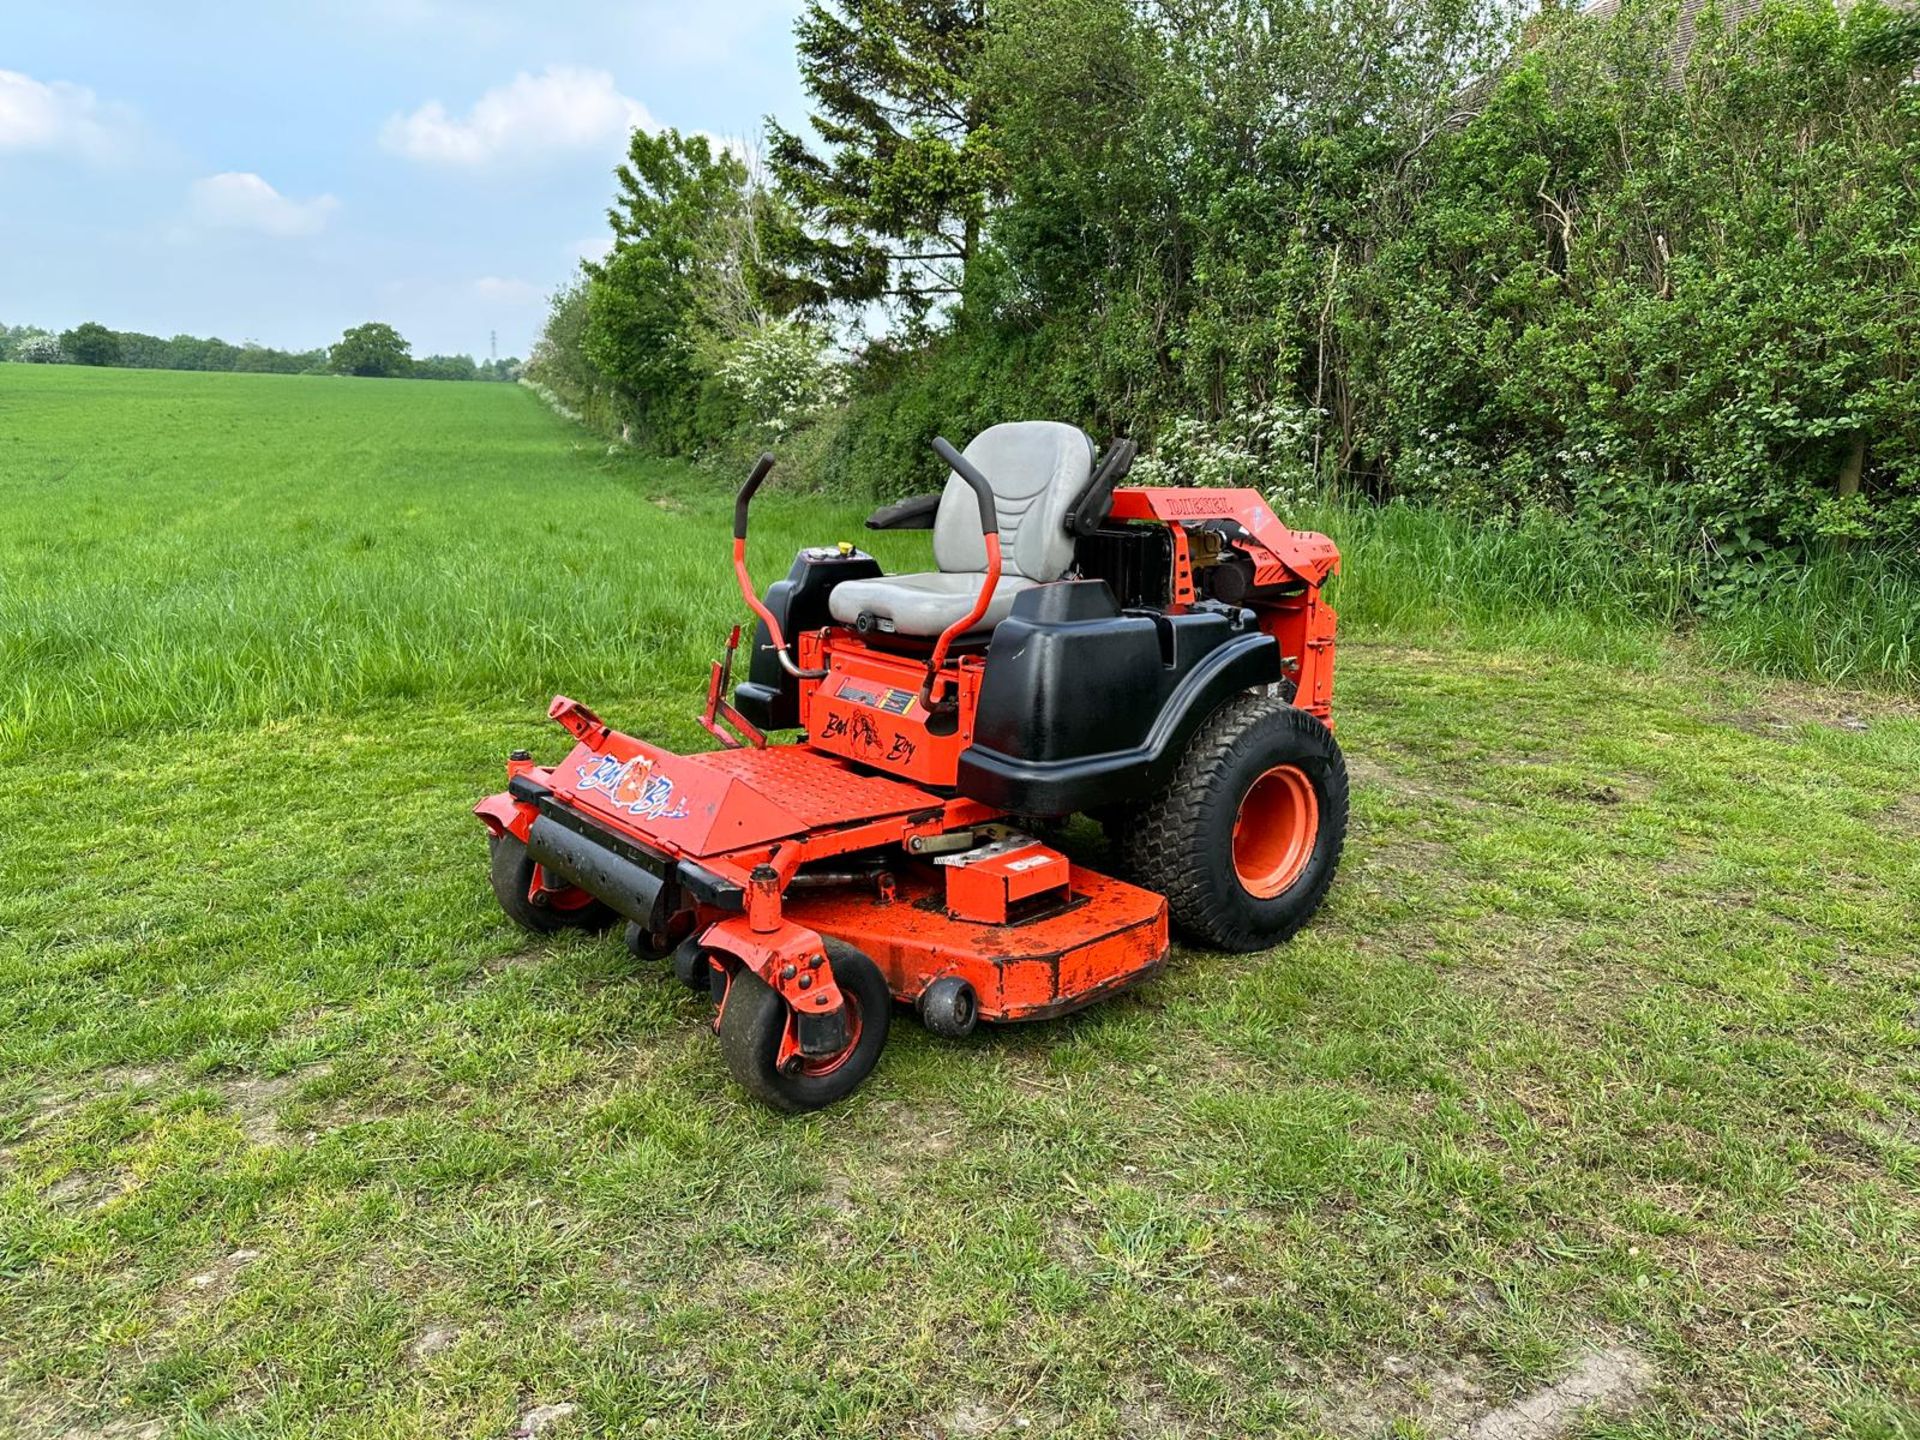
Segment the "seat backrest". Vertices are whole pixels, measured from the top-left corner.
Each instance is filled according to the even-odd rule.
[[[966,446],[963,454],[992,484],[1001,538],[1003,570],[1040,583],[1059,579],[1073,563],[1075,547],[1066,519],[1091,479],[1094,450],[1093,441],[1077,427],[1059,422],[1030,421],[1000,424],[983,431]],[[932,550],[939,569],[947,573],[984,572],[986,555],[974,492],[956,475],[949,476],[935,519]]]

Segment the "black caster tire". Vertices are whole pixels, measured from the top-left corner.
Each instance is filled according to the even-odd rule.
[[[708,951],[700,945],[697,937],[690,936],[679,944],[672,952],[674,975],[686,988],[703,996],[711,995],[713,968],[708,957]]]
[[[973,1031],[978,1020],[977,996],[969,982],[957,976],[942,976],[930,984],[920,997],[918,1007],[923,1026],[931,1033],[943,1038],[956,1039],[964,1038]]]
[[[529,898],[535,865],[524,843],[509,833],[490,837],[489,879],[496,898],[506,916],[524,930],[537,934],[552,934],[567,929],[597,930],[606,928],[616,917],[611,909],[581,892],[581,902],[570,906],[536,906]]]
[[[846,943],[829,938],[824,941],[829,965],[848,1007],[850,1036],[847,1046],[834,1056],[802,1060],[793,1074],[782,1074],[774,1065],[789,1010],[783,996],[744,967],[732,978],[721,1014],[719,1036],[722,1054],[734,1079],[750,1094],[782,1112],[803,1112],[832,1104],[848,1096],[872,1072],[885,1042],[891,1017],[892,996],[883,974],[869,958]]]
[[[1285,941],[1307,923],[1322,904],[1337,868],[1348,824],[1348,780],[1341,750],[1321,720],[1277,698],[1249,693],[1222,706],[1195,734],[1164,792],[1137,811],[1120,840],[1130,878],[1167,896],[1172,919],[1184,934],[1202,943],[1235,953],[1261,950]]]
[[[634,958],[647,961],[658,961],[673,953],[673,946],[662,947],[655,943],[651,935],[636,922],[628,921],[624,927],[623,936],[626,947]]]

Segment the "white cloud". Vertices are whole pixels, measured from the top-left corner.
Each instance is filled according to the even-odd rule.
[[[0,68],[0,151],[38,151],[76,154],[92,159],[107,159],[119,151],[132,130],[131,113],[123,106],[101,102],[92,90],[63,81],[43,83],[23,73]]]
[[[473,289],[480,299],[509,304],[529,304],[542,299],[542,293],[539,288],[531,283],[520,279],[488,276],[475,281]]]
[[[609,234],[587,238],[577,241],[570,249],[569,254],[575,258],[580,260],[597,262],[606,258],[614,248],[613,238]]]
[[[483,93],[463,118],[452,116],[439,101],[430,101],[410,114],[392,116],[383,128],[382,143],[388,149],[420,162],[476,167],[510,156],[531,156],[556,150],[618,146],[636,128],[652,132],[659,128],[643,104],[619,92],[609,71],[552,65],[538,76],[523,72],[508,83]]]
[[[280,238],[313,234],[322,228],[339,203],[329,194],[301,202],[283,195],[256,173],[227,172],[196,180],[190,188],[191,211],[196,219],[207,226],[255,231]]]

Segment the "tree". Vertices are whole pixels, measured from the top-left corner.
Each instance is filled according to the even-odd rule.
[[[121,350],[120,364],[130,368],[166,368],[166,354],[167,342],[158,337],[140,332],[117,332]]]
[[[115,366],[122,361],[122,348],[119,336],[102,324],[95,322],[86,322],[62,334],[61,347],[73,363],[94,366]]]
[[[24,363],[58,364],[67,362],[68,358],[58,338],[48,333],[36,333],[20,342],[14,351],[14,359]]]
[[[0,361],[22,358],[19,354],[20,348],[35,339],[49,334],[43,329],[29,325],[10,327],[0,324]]]
[[[668,130],[654,136],[638,130],[630,138],[628,158],[616,171],[620,189],[608,217],[615,236],[614,250],[603,262],[589,263],[581,342],[582,356],[620,393],[652,443],[668,450],[687,445],[702,377],[694,358],[701,319],[700,286],[703,263],[715,253],[717,235],[736,223],[741,208],[751,203],[746,167],[733,154],[713,148],[705,137]]]
[[[817,155],[802,137],[768,122],[769,168],[803,221],[781,233],[781,257],[812,285],[812,299],[861,302],[894,297],[914,317],[959,293],[979,246],[988,203],[1001,188],[1001,166],[973,69],[985,36],[985,0],[814,0],[795,28],[804,86],[818,108],[809,119],[826,152]]]
[[[370,322],[347,330],[329,351],[329,365],[336,373],[367,377],[391,377],[408,375],[412,369],[410,346],[392,326],[379,322]]]
[[[209,341],[185,334],[177,334],[166,341],[164,368],[184,370],[202,370],[206,368],[206,357]]]
[[[416,378],[455,381],[471,381],[477,379],[478,367],[471,357],[464,355],[430,355],[417,360],[414,365],[413,373]]]
[[[737,395],[751,423],[767,441],[783,441],[844,397],[845,370],[829,358],[825,337],[806,323],[790,317],[768,321],[728,344],[717,366],[720,379]]]

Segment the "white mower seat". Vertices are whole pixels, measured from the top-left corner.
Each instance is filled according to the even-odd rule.
[[[866,580],[847,580],[836,586],[829,596],[829,609],[834,619],[845,624],[854,624],[863,612],[882,622],[881,629],[912,636],[935,637],[970,611],[985,581],[985,573],[926,572]],[[1010,613],[1016,595],[1036,582],[1006,573],[1003,561],[1003,574],[977,632],[989,631]],[[856,592],[843,602],[841,590]]]
[[[1065,521],[1091,480],[1095,447],[1089,437],[1076,427],[1058,422],[1032,421],[997,425],[978,434],[962,453],[992,484],[1001,540],[1002,575],[986,615],[970,633],[982,635],[1007,616],[1019,591],[1062,578],[1073,563],[1075,546]],[[935,519],[932,545],[938,571],[841,582],[829,594],[829,611],[834,621],[853,626],[866,614],[884,631],[933,638],[968,614],[985,582],[986,556],[975,495],[959,475],[949,475]]]

